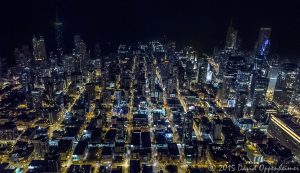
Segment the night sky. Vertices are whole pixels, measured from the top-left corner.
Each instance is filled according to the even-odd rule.
[[[242,48],[252,50],[254,43],[258,36],[259,27],[272,27],[271,43],[273,53],[278,53],[284,56],[288,56],[295,59],[300,56],[300,1],[271,1],[253,0],[249,1],[241,0],[169,0],[138,0],[134,1],[122,0],[89,1],[85,0],[80,1],[72,0],[59,1],[57,0],[10,0],[6,2],[0,1],[1,24],[0,31],[0,56],[13,60],[13,48],[19,47],[23,44],[31,44],[31,39],[33,35],[41,35],[45,36],[47,49],[50,50],[54,48],[54,32],[53,23],[55,19],[55,14],[56,8],[61,19],[64,23],[64,43],[68,52],[72,48],[73,34],[80,34],[87,43],[89,48],[93,48],[94,43],[99,42],[103,43],[108,42],[113,42],[118,43],[122,42],[147,41],[160,38],[164,35],[169,39],[183,43],[193,45],[200,51],[211,52],[215,46],[223,47],[225,39],[226,32],[232,16],[234,26],[239,30],[239,34],[242,39]]]

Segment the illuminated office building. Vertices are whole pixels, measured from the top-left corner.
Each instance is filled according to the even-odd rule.
[[[269,54],[270,48],[270,40],[271,32],[271,28],[260,28],[259,35],[258,39],[255,46],[255,53],[258,55],[265,56]]]
[[[43,61],[47,59],[46,50],[44,38],[42,36],[39,38],[33,37],[32,41],[33,47],[33,54],[35,61]]]
[[[282,144],[288,148],[299,158],[300,156],[300,135],[299,133],[300,129],[299,120],[295,117],[294,117],[287,115],[282,115],[276,116],[272,115],[271,118],[268,128],[268,133],[279,140]]]
[[[32,140],[31,141],[34,147],[34,151],[35,157],[44,157],[47,152],[49,152],[49,140],[47,136],[46,135],[42,135],[38,137],[37,137]]]
[[[75,50],[74,54],[76,58],[77,64],[77,69],[81,71],[86,71],[86,69],[83,69],[86,67],[87,61],[87,50],[85,42],[83,41],[79,35],[75,35],[74,38],[74,42]]]
[[[183,134],[184,135],[182,139],[182,143],[183,143],[188,146],[192,144],[193,122],[193,112],[187,112],[184,116]]]
[[[269,80],[268,78],[265,78],[253,75],[255,76],[252,78],[251,91],[251,99],[250,101],[252,109],[251,111],[251,115],[253,115],[255,119],[260,120],[258,121],[262,120],[262,121],[266,119],[266,113],[267,95],[267,91]]]
[[[296,95],[296,94],[299,89],[299,82],[298,84],[299,76],[299,67],[295,64],[289,63],[285,63],[287,64],[283,64],[276,83],[273,100],[276,104],[280,111],[287,111],[291,103],[291,102]]]
[[[202,85],[206,82],[207,74],[208,62],[206,58],[207,57],[200,56],[202,57],[198,58],[197,64],[198,68],[197,74],[198,84]]]
[[[254,65],[253,69],[260,73],[261,78],[262,77],[266,77],[268,76],[269,66],[268,61],[267,59],[270,52],[270,42],[271,28],[260,28],[259,35],[258,39],[256,43],[254,52],[255,54],[254,61]]]
[[[235,117],[238,118],[243,118],[246,114],[248,110],[248,106],[247,105],[249,96],[250,88],[250,84],[252,76],[252,74],[249,70],[245,69],[241,69],[243,70],[238,70],[237,77],[235,85],[236,85],[235,89],[236,93],[236,98],[235,113]]]
[[[237,38],[238,32],[239,31],[235,30],[231,25],[228,29],[227,33],[225,46],[225,50],[233,50],[237,48]]]
[[[221,140],[222,138],[222,121],[219,119],[214,119],[213,122],[213,139],[216,140]]]
[[[252,80],[253,84],[252,96],[253,102],[253,107],[262,106],[266,106],[266,95],[269,82],[269,80],[268,78],[258,77],[253,77],[254,79]]]
[[[56,21],[54,23],[55,31],[56,47],[59,54],[59,56],[61,56],[63,52],[62,53],[63,45],[63,39],[62,30],[63,24],[59,19],[57,13],[56,15]]]
[[[269,80],[268,89],[268,93],[269,93],[273,94],[274,92],[277,81],[278,76],[280,71],[280,65],[277,63],[275,63],[271,65],[269,72],[269,77],[268,75]]]
[[[226,69],[224,72],[223,76],[222,93],[222,105],[225,107],[235,107],[236,103],[236,99],[239,94],[237,94],[237,91],[248,90],[248,88],[247,88],[249,84],[250,74],[247,70],[245,58],[243,57],[235,56],[231,56],[233,57],[229,57],[229,58],[226,65]],[[243,70],[238,70],[241,69]]]

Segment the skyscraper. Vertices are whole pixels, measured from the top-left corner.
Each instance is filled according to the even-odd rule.
[[[82,39],[81,39],[80,35],[75,35],[74,37],[75,55],[76,59],[77,57],[77,61],[78,65],[77,65],[80,71],[82,71],[86,64],[87,64],[86,60],[87,56],[87,52],[86,45]]]
[[[47,136],[46,135],[42,135],[37,137],[32,140],[31,141],[33,145],[34,149],[34,154],[36,158],[40,157],[44,157],[47,152],[49,152],[49,140]]]
[[[267,95],[267,91],[269,80],[269,78],[261,77],[256,73],[255,73],[252,78],[251,87],[250,102],[248,103],[251,103],[251,115],[257,120],[261,122],[263,122],[265,121],[267,117],[266,115]]]
[[[279,63],[277,62],[272,64],[271,64],[268,76],[269,80],[268,89],[268,93],[272,94],[273,95],[275,88],[277,80],[280,70]]]
[[[222,95],[222,105],[225,107],[235,107],[236,99],[235,95],[236,96],[235,92],[234,85],[236,79],[235,74],[231,73],[228,73],[223,75]]]
[[[187,146],[192,144],[192,139],[193,123],[193,112],[187,112],[184,116],[183,134],[182,143],[183,143]]]
[[[49,172],[59,172],[59,171],[61,167],[61,158],[59,154],[49,153],[48,152],[45,156],[45,160],[47,161]]]
[[[76,53],[79,52],[79,47],[81,40],[80,35],[74,35],[74,41],[75,51]]]
[[[283,111],[287,111],[291,103],[291,102],[296,95],[299,86],[298,82],[299,68],[296,64],[290,63],[285,63],[287,64],[283,64],[282,68],[279,74],[276,84],[273,100],[282,112]]]
[[[202,56],[198,59],[197,64],[198,68],[197,73],[198,84],[203,85],[206,81],[207,74],[208,62],[206,57]]]
[[[59,20],[57,11],[56,14],[56,19],[54,23],[55,34],[56,44],[57,54],[59,63],[62,60],[60,59],[63,53],[63,35],[62,31],[63,23]]]
[[[219,119],[214,119],[212,125],[213,123],[213,139],[216,140],[221,140],[222,138],[222,121]]]
[[[222,103],[224,107],[235,107],[236,103],[237,91],[237,89],[241,90],[248,85],[250,75],[246,68],[246,61],[244,57],[236,56],[230,56],[228,60],[226,66],[226,70],[225,70],[223,75],[222,96]],[[242,69],[244,71],[239,71],[238,69]]]
[[[259,35],[258,39],[255,46],[255,52],[258,56],[259,55],[265,56],[269,54],[270,48],[270,40],[271,32],[271,28],[260,28]]]
[[[229,26],[227,33],[225,46],[225,50],[233,50],[237,48],[237,39],[238,31],[236,30],[231,26]]]
[[[254,107],[261,106],[266,106],[266,95],[268,87],[269,81],[269,79],[267,78],[255,76],[254,75],[252,79],[251,96],[253,100],[253,105]]]
[[[236,97],[235,114],[236,118],[244,118],[247,112],[247,106],[249,95],[250,87],[250,83],[252,76],[251,71],[247,69],[240,69],[242,70],[238,70],[236,82],[236,87],[235,89],[236,93]]]
[[[33,52],[34,60],[37,61],[43,61],[47,58],[46,51],[45,42],[43,37],[41,35],[40,38],[36,38],[35,35],[32,40],[33,46]]]
[[[258,39],[255,45],[254,51],[255,57],[254,55],[254,60],[253,69],[259,73],[263,77],[267,77],[269,69],[269,64],[267,59],[270,52],[270,42],[271,28],[260,28],[259,35]]]

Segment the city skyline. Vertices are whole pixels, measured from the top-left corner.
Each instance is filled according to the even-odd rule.
[[[295,32],[300,26],[298,12],[294,11],[299,3],[275,3],[253,1],[245,4],[234,0],[224,1],[154,2],[119,1],[107,2],[80,2],[68,0],[39,2],[35,1],[6,3],[7,7],[14,7],[14,14],[7,16],[3,23],[9,22],[1,28],[0,56],[0,173],[177,173],[226,172],[300,172],[300,66],[297,48],[300,44],[296,42],[300,32]],[[284,14],[278,14],[278,9],[283,9]],[[20,16],[25,10],[29,10],[24,16]],[[0,12],[10,12],[8,8]]]
[[[6,2],[2,4],[3,21],[7,25],[1,28],[2,39],[1,44],[1,53],[0,57],[7,58],[9,62],[12,57],[14,48],[21,45],[30,43],[33,35],[42,36],[46,37],[46,43],[51,50],[55,48],[55,37],[54,24],[56,20],[57,14],[64,24],[62,28],[64,35],[63,41],[68,44],[65,44],[68,51],[71,52],[71,46],[72,35],[78,34],[83,36],[90,48],[98,42],[103,43],[111,42],[124,43],[130,43],[138,41],[149,41],[152,39],[159,39],[165,36],[169,39],[179,42],[181,45],[188,44],[203,52],[211,53],[215,47],[223,47],[227,28],[230,24],[230,20],[233,19],[233,26],[237,29],[242,40],[242,48],[248,50],[252,50],[260,27],[271,27],[273,30],[271,39],[272,45],[272,52],[293,60],[298,60],[298,39],[300,39],[300,35],[298,31],[300,28],[299,14],[295,8],[299,7],[299,2],[295,1],[289,2],[284,2],[254,1],[242,3],[240,1],[232,0],[219,2],[217,1],[189,1],[185,3],[178,1],[167,2],[155,1],[147,1],[143,3],[131,1],[126,3],[121,1],[109,2],[102,2],[90,1],[86,4],[79,1],[46,1],[42,3],[38,1],[32,0],[25,3],[16,1]]]

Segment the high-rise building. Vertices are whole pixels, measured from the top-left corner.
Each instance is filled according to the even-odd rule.
[[[209,65],[207,59],[208,58],[201,56],[203,57],[199,57],[197,63],[198,70],[197,71],[197,76],[198,84],[202,85],[203,84],[206,82],[207,76],[207,71],[208,71],[207,69]]]
[[[287,115],[280,115],[276,116],[272,115],[269,124],[268,129],[268,133],[272,136],[278,139],[281,143],[283,145],[288,148],[298,157],[300,157],[300,136],[299,132],[300,126],[298,122],[297,118]]]
[[[47,161],[48,167],[49,172],[59,172],[61,167],[61,159],[60,154],[48,153],[45,156],[45,161]]]
[[[240,91],[244,90],[248,90],[247,86],[248,87],[251,75],[246,66],[246,62],[244,57],[236,56],[231,56],[233,57],[229,57],[226,66],[226,70],[225,70],[223,75],[222,92],[222,105],[225,107],[235,107],[236,105],[237,100],[236,100],[238,95],[237,92]],[[247,92],[249,91],[244,91]]]
[[[37,110],[39,110],[42,106],[42,91],[40,90],[33,90],[32,92],[31,90],[31,95],[32,101],[31,103],[33,107]]]
[[[271,32],[271,28],[260,28],[259,35],[258,39],[255,46],[255,52],[258,56],[259,55],[265,56],[269,54],[270,48],[270,40]]]
[[[246,107],[248,99],[248,92],[243,90],[240,90],[236,91],[237,96],[236,97],[235,114],[235,118],[244,118],[245,114],[247,110],[247,107]]]
[[[5,123],[0,125],[0,140],[14,140],[18,137],[18,133],[16,124],[11,122],[7,122]]]
[[[17,67],[20,69],[30,66],[30,65],[32,58],[32,51],[31,53],[30,49],[28,45],[24,45],[20,48],[15,48],[14,54]]]
[[[219,119],[214,119],[213,122],[213,139],[216,140],[221,140],[222,138],[222,121]]]
[[[222,93],[222,105],[225,107],[235,107],[236,101],[236,96],[235,92],[234,85],[236,79],[234,74],[227,74],[223,76]]]
[[[87,62],[87,52],[86,45],[82,39],[81,39],[79,35],[75,35],[74,37],[75,53],[74,51],[75,55],[75,56],[77,60],[78,65],[77,65],[79,70],[82,71],[85,69]]]
[[[280,66],[277,62],[276,64],[272,64],[270,68],[268,76],[269,80],[268,88],[268,92],[273,94],[274,92],[277,81],[278,76],[280,71],[280,67],[278,66]]]
[[[192,145],[192,141],[193,129],[193,112],[188,112],[184,115],[184,119],[183,132],[182,142],[187,146]]]
[[[36,157],[44,157],[47,152],[48,154],[49,150],[49,140],[47,136],[46,135],[42,135],[38,137],[33,139],[31,142],[32,142],[34,149],[35,158]]]
[[[50,124],[52,124],[57,123],[60,118],[59,115],[59,109],[55,107],[50,107],[52,108],[47,109],[45,113],[48,118]]]
[[[33,54],[35,61],[43,61],[47,59],[46,49],[45,44],[44,38],[41,36],[39,39],[34,36],[32,40],[33,46]]]
[[[79,47],[81,40],[80,35],[74,35],[74,41],[75,53],[78,53],[79,51]]]
[[[119,105],[121,104],[122,96],[122,91],[120,90],[116,90],[114,93],[114,99],[116,104]]]
[[[261,122],[264,122],[266,119],[266,113],[267,95],[267,91],[269,80],[270,79],[262,77],[255,75],[252,78],[251,87],[250,98],[251,96],[250,101],[252,109],[251,110],[251,115],[253,115],[255,119]]]
[[[252,101],[253,105],[253,107],[262,106],[266,106],[266,95],[268,87],[269,81],[269,79],[267,78],[254,76],[252,79],[251,94]]]
[[[237,48],[237,39],[238,31],[236,30],[231,26],[229,26],[227,33],[225,46],[225,50],[233,50]]]
[[[259,73],[260,73],[260,76],[265,77],[269,76],[268,75],[269,69],[269,64],[267,59],[270,52],[270,42],[271,28],[260,28],[259,36],[257,41],[255,45],[254,54],[255,54],[254,57],[253,69]]]
[[[60,64],[61,62],[61,58],[63,54],[63,30],[62,32],[63,28],[63,24],[59,19],[57,11],[56,13],[56,19],[54,23],[55,35],[56,44],[57,56],[58,59],[57,60]]]
[[[64,67],[66,72],[68,73],[66,74],[71,74],[71,73],[76,71],[77,70],[79,69],[76,69],[76,62],[73,56],[64,56],[63,61],[63,67]]]
[[[95,90],[95,84],[93,83],[87,83],[86,86],[87,96],[89,100],[93,100],[94,99],[96,95]]]
[[[296,96],[297,90],[299,90],[299,85],[298,81],[299,75],[299,68],[296,64],[290,63],[286,63],[284,64],[283,64],[277,80],[273,98],[274,103],[275,103],[280,110],[281,111],[287,111],[294,97]]]
[[[62,50],[63,46],[62,35],[62,28],[63,24],[59,19],[57,15],[56,16],[56,20],[54,24],[55,28],[56,44],[57,51],[58,50]]]
[[[100,45],[98,42],[95,47],[95,53],[94,55],[96,60],[95,61],[95,65],[94,63],[96,71],[96,72],[99,71],[101,71],[102,66],[103,62],[103,60],[101,56],[101,50]]]
[[[246,114],[248,111],[247,102],[248,104],[249,95],[250,91],[250,87],[252,75],[251,71],[250,71],[246,69],[239,69],[237,73],[237,77],[235,82],[236,88],[235,86],[236,96],[235,115],[236,118],[243,118]]]

